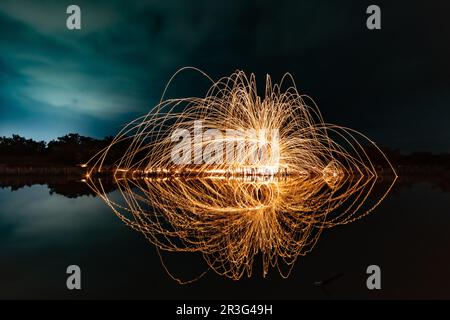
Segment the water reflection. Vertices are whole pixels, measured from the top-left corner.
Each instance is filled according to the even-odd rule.
[[[47,185],[50,195],[57,194],[69,198],[75,198],[85,196],[96,196],[96,194],[85,182],[81,176],[48,175],[14,175],[12,176],[0,176],[0,189],[8,188],[12,191],[16,191],[26,187],[30,187],[34,185]],[[112,192],[118,188],[112,179],[105,179],[104,184],[105,192]]]
[[[26,187],[30,187],[34,185],[41,185],[47,187],[50,195],[55,194],[70,198],[75,198],[85,196],[92,196],[96,197],[97,193],[84,182],[83,176],[72,176],[68,177],[64,176],[27,175],[17,176],[0,176],[0,189],[8,189],[11,191],[17,191]],[[394,193],[397,193],[406,188],[410,188],[419,184],[427,184],[434,189],[446,193],[450,193],[450,171],[440,169],[435,171],[417,172],[411,172],[407,175],[400,174],[395,183]],[[374,187],[377,193],[381,192],[391,184],[394,177],[389,175],[379,175]],[[112,177],[102,177],[102,183],[106,193],[111,193],[119,187]]]
[[[344,228],[334,228],[322,233],[316,249],[304,259],[297,263],[288,281],[282,281],[276,272],[270,272],[264,282],[259,275],[248,279],[244,276],[238,285],[209,273],[204,281],[197,281],[194,286],[179,286],[167,276],[161,266],[159,258],[139,233],[127,229],[94,194],[69,198],[80,189],[80,179],[50,178],[1,178],[0,201],[1,255],[0,298],[69,298],[78,297],[178,299],[191,298],[282,298],[286,299],[299,298],[449,298],[450,280],[446,273],[449,267],[449,233],[450,221],[446,212],[450,204],[448,173],[442,170],[437,174],[420,174],[400,175],[389,197],[377,208],[376,213]],[[80,264],[88,278],[82,293],[75,295],[65,289],[65,268],[72,263]],[[173,269],[179,264],[183,272],[188,269],[195,273],[204,270],[201,264],[189,254],[176,253],[165,258],[177,275],[185,275]],[[374,294],[365,288],[365,267],[373,263],[380,265],[383,271],[383,290]],[[393,180],[388,176],[380,176],[373,187],[375,196],[384,190]],[[327,296],[313,284],[340,273],[344,275],[327,286]],[[66,184],[50,197],[46,182],[51,185]],[[119,201],[121,196],[116,188],[109,196]],[[39,181],[43,186],[24,187],[34,181]],[[254,272],[260,274],[260,264],[257,260]],[[102,178],[103,185],[114,183]],[[376,198],[369,195],[370,202]]]
[[[271,266],[278,270],[283,277],[287,277],[291,271],[297,258],[305,255],[313,249],[323,229],[352,222],[368,214],[383,200],[394,184],[395,178],[391,179],[385,184],[378,184],[376,189],[377,176],[337,175],[322,174],[291,177],[263,176],[226,177],[220,175],[186,177],[174,176],[138,178],[131,178],[124,175],[114,180],[123,198],[113,201],[105,191],[103,179],[88,179],[88,184],[105,202],[125,224],[144,234],[146,238],[160,250],[179,252],[198,252],[202,254],[209,268],[219,274],[236,280],[245,275],[251,276],[255,258],[259,253],[262,258],[262,273],[264,277]],[[176,277],[166,268],[170,275],[179,282],[188,281]]]

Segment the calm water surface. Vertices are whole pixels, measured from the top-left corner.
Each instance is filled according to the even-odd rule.
[[[79,183],[68,182],[55,186],[51,184],[25,186],[19,189],[6,187],[0,190],[0,298],[147,298],[151,299],[190,298],[280,298],[287,299],[324,298],[450,298],[450,189],[427,182],[404,183],[400,180],[391,193],[375,212],[354,223],[325,231],[312,253],[298,260],[289,279],[282,279],[274,269],[264,280],[256,267],[252,278],[233,281],[210,272],[200,280],[188,285],[179,285],[165,273],[155,249],[143,236],[123,224],[99,198],[72,190],[79,188]],[[197,272],[197,266],[203,267],[198,256],[174,253],[168,256],[167,261],[177,270]],[[72,264],[80,265],[82,272],[82,291],[66,290],[66,267]],[[369,291],[366,287],[366,267],[372,264],[380,265],[382,273],[382,290]],[[337,274],[343,275],[323,288],[315,287],[313,282],[327,279]]]

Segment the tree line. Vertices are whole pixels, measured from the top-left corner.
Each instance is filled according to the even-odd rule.
[[[85,163],[98,152],[109,145],[113,141],[113,136],[108,136],[102,139],[98,139],[80,135],[76,133],[70,133],[48,142],[28,139],[19,135],[15,134],[10,137],[0,137],[0,164],[7,165],[73,165]],[[443,167],[450,168],[450,153],[445,153],[435,154],[428,152],[417,152],[405,154],[396,149],[392,149],[383,147],[383,151],[394,166],[398,166]],[[111,162],[123,155],[127,147],[126,141],[117,145],[110,152],[111,156],[105,162]],[[372,147],[367,147],[365,150],[370,159],[374,160],[375,163],[384,163],[383,159],[376,159],[380,157],[378,150]]]
[[[75,133],[71,133],[57,138],[49,142],[41,141],[36,141],[32,139],[27,139],[19,135],[14,134],[10,137],[0,137],[0,163],[13,165],[30,164],[59,164],[72,165],[84,163],[99,151],[110,144],[113,138],[110,136],[103,139],[97,139],[80,135]]]

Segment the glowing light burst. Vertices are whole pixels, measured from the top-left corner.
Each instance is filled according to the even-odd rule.
[[[261,256],[264,276],[273,265],[284,277],[288,276],[297,258],[312,250],[323,229],[351,222],[371,212],[384,198],[392,187],[397,176],[391,164],[381,150],[365,136],[351,129],[325,123],[317,107],[311,98],[299,94],[290,75],[285,75],[279,84],[273,84],[267,75],[264,96],[258,96],[254,74],[249,77],[240,71],[213,83],[204,98],[163,99],[150,113],[131,122],[116,136],[110,145],[89,161],[86,181],[126,224],[145,235],[159,250],[179,252],[200,252],[211,270],[237,281],[245,274],[251,276],[255,258]],[[123,197],[123,201],[113,201],[104,191],[99,172],[111,173]],[[173,133],[177,129],[189,134],[195,140],[183,145],[181,163],[173,163],[174,146]],[[377,167],[390,171],[394,179],[381,191],[374,187],[378,177]],[[204,129],[216,129],[215,134],[197,141],[199,120]],[[249,129],[254,135],[222,135],[216,133],[228,131],[238,133]],[[269,156],[261,158],[250,157],[262,149],[271,151]],[[240,153],[226,147],[237,142],[244,142]],[[207,152],[213,161],[198,162]],[[114,166],[104,166],[114,159]],[[270,132],[276,132],[276,137],[270,136]]]

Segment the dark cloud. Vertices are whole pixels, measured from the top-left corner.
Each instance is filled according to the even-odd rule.
[[[301,91],[312,96],[320,106],[327,120],[359,129],[382,144],[408,151],[421,150],[448,151],[450,134],[446,129],[450,116],[449,105],[450,69],[448,36],[450,32],[445,13],[448,6],[444,1],[425,6],[422,2],[379,1],[382,11],[382,31],[370,32],[365,27],[365,10],[369,2],[363,1],[173,1],[76,1],[82,9],[82,31],[70,31],[65,28],[65,8],[72,3],[65,1],[21,1],[5,0],[0,5],[0,111],[1,121],[0,134],[18,133],[48,139],[72,131],[98,136],[112,134],[126,121],[148,111],[159,99],[166,82],[177,69],[184,66],[198,66],[216,79],[239,69],[255,73],[261,82],[267,72],[277,80],[287,71],[293,74]],[[191,75],[184,75],[172,88],[172,95],[195,95],[204,93],[208,82]]]

